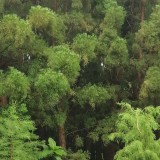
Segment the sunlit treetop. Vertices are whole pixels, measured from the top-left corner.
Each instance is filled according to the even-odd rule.
[[[17,56],[15,55],[21,55],[25,53],[29,50],[35,39],[35,36],[31,28],[30,24],[26,21],[22,19],[15,15],[6,15],[1,19],[0,24],[0,52],[1,54],[6,56],[11,55]]]
[[[42,37],[49,41],[50,38],[55,40],[58,44],[59,43],[63,41],[64,41],[65,27],[64,23],[63,22],[63,18],[58,15],[48,8],[43,7],[39,6],[35,6],[37,7],[32,7],[29,12],[28,19],[28,20],[32,27],[34,31],[38,33],[38,34],[44,36]],[[53,44],[55,43],[53,42],[52,42]]]
[[[66,46],[60,45],[62,46],[58,46],[47,49],[45,52],[48,57],[48,66],[55,71],[63,73],[67,78],[70,83],[73,84],[76,80],[77,76],[78,77],[80,69],[80,59],[79,55],[75,54],[73,51],[72,52],[66,44]]]
[[[81,59],[84,63],[85,64],[86,64],[91,61],[95,58],[96,58],[96,55],[95,50],[96,46],[98,43],[97,37],[94,35],[89,35],[85,33],[83,34],[79,34],[75,37],[73,41],[72,48],[75,52],[76,53],[80,55]]]
[[[9,97],[9,99],[10,103],[15,102],[15,101],[20,102],[26,98],[29,93],[30,89],[30,84],[29,80],[25,74],[21,72],[16,69],[11,67],[8,72],[4,74],[4,73],[1,72],[0,85],[0,90],[1,96],[5,96]]]

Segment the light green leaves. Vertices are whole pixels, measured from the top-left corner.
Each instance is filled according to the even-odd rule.
[[[155,54],[159,53],[160,47],[160,43],[159,39],[160,29],[159,30],[160,20],[159,18],[160,14],[160,5],[156,5],[156,7],[154,9],[152,14],[151,15],[149,20],[148,21],[144,21],[144,22],[141,26],[141,28],[136,35],[136,39],[140,46],[141,47],[144,49],[145,53],[157,53]],[[144,41],[143,42],[143,43],[140,42]]]
[[[39,74],[38,74],[36,79],[35,80],[34,87],[36,91],[39,96],[36,98],[40,97],[39,98],[43,103],[44,106],[43,107],[48,105],[50,106],[54,106],[59,102],[60,98],[66,94],[69,90],[70,87],[67,79],[62,73],[58,73],[51,70],[52,69],[47,69],[45,70],[41,70],[43,71]]]
[[[43,157],[53,158],[55,160],[62,160],[61,157],[65,155],[66,155],[66,153],[62,148],[62,147],[57,146],[55,141],[51,138],[49,138],[48,141],[48,146],[42,153]]]
[[[85,33],[83,34],[79,34],[75,37],[73,41],[72,48],[76,53],[80,55],[81,58],[84,63],[85,64],[86,64],[91,61],[96,57],[95,50],[97,43],[98,45],[97,37],[93,35],[88,35]]]
[[[93,85],[88,85],[82,88],[82,89],[78,91],[76,95],[78,103],[83,107],[84,107],[84,105],[88,104],[92,107],[95,108],[96,105],[99,105],[104,103],[112,97],[108,89],[105,88],[101,86]]]
[[[24,52],[22,51],[29,48],[26,48],[31,44],[32,44],[35,37],[34,38],[34,34],[32,31],[31,27],[27,21],[21,19],[15,15],[5,15],[1,21],[0,24],[0,50],[2,55],[9,55],[7,54],[19,55],[23,56]]]
[[[116,125],[116,132],[111,134],[110,137],[111,140],[117,140],[121,142],[125,143],[125,147],[122,150],[118,151],[115,157],[116,160],[129,159],[129,160],[142,159],[148,160],[153,159],[158,160],[158,157],[160,157],[159,148],[160,148],[160,144],[158,140],[155,140],[155,136],[154,131],[159,129],[160,127],[156,120],[156,118],[160,116],[160,107],[155,108],[151,107],[149,107],[150,112],[148,112],[147,106],[144,111],[140,109],[134,109],[128,104],[122,103],[120,104],[123,110],[119,115]],[[156,117],[152,115],[154,111],[155,114],[155,112],[157,113]]]
[[[73,84],[76,80],[77,76],[78,77],[80,69],[80,60],[79,56],[74,53],[74,52],[70,50],[68,46],[57,46],[53,48],[50,48],[45,51],[48,56],[48,66],[55,71],[63,73],[67,78],[70,83]]]
[[[41,33],[45,38],[46,36],[46,35],[50,38],[56,38],[54,39],[58,42],[62,42],[64,39],[65,27],[63,23],[62,17],[58,16],[57,14],[53,12],[48,8],[43,7],[39,6],[36,6],[31,8],[28,16],[28,20],[30,24],[31,24],[33,28],[37,33]]]
[[[56,142],[51,138],[48,139],[50,149],[52,150],[53,154],[56,159],[57,160],[61,160],[61,157],[66,154],[64,150],[63,151],[62,147],[56,146]]]
[[[146,75],[146,76],[143,83],[141,87],[140,94],[141,95],[139,95],[142,100],[149,100],[153,102],[155,97],[159,98],[160,96],[160,84],[159,86],[160,78],[160,68],[158,67],[150,67],[147,72]]]
[[[3,96],[8,96],[10,100],[11,103],[12,99],[14,101],[20,101],[26,98],[30,90],[30,84],[28,79],[25,74],[21,72],[16,69],[15,69],[11,67],[9,71],[8,73],[7,71],[7,74],[2,75],[1,79],[0,84],[1,91],[0,91]]]
[[[118,5],[116,0],[107,1],[105,0],[103,3],[105,12],[105,16],[101,24],[100,25],[101,33],[99,36],[99,42],[98,49],[99,53],[98,54],[104,58],[104,61],[105,65],[115,67],[115,66],[126,65],[128,62],[128,51],[127,44],[126,40],[120,37],[119,35],[122,26],[124,22],[125,17],[125,13],[124,8]]]
[[[59,156],[60,157],[64,155],[65,153],[65,152],[61,147],[57,146],[55,141],[51,138],[48,139],[49,145],[49,146],[52,150],[54,155],[55,153],[55,156]]]
[[[90,156],[88,152],[82,150],[78,150],[78,151],[74,153],[70,151],[68,155],[67,156],[67,160],[90,160]]]
[[[123,65],[128,63],[128,52],[127,45],[125,40],[119,37],[118,37],[113,41],[112,41],[109,48],[108,47],[108,51],[107,55],[104,60],[106,65],[110,65],[115,66]]]
[[[22,104],[23,105],[18,105],[18,106],[15,104],[10,106],[4,110],[0,112],[0,125],[1,123],[0,132],[0,159],[10,159],[11,156],[14,159],[22,159],[26,160],[30,159],[35,160],[42,158],[40,157],[42,151],[45,146],[44,142],[42,142],[38,140],[38,136],[33,133],[35,130],[34,124],[30,119],[30,117],[26,115],[26,106]],[[23,111],[23,112],[17,111],[17,108],[21,108],[21,111]],[[40,148],[42,149],[40,152]]]

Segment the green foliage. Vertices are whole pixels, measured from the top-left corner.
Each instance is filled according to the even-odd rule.
[[[62,148],[62,147],[57,146],[55,141],[51,138],[49,138],[48,141],[48,148],[43,151],[42,155],[45,157],[46,157],[46,156],[54,159],[55,160],[62,160],[61,157],[65,155],[66,155],[66,153]]]
[[[124,21],[126,14],[124,9],[122,9],[124,8],[118,5],[116,0],[105,0],[102,2],[104,6],[104,10],[105,16],[103,23],[101,25],[102,28],[106,27],[110,28],[114,28],[115,29],[120,30],[124,22]]]
[[[70,87],[67,79],[62,73],[58,73],[53,71],[50,69],[45,69],[47,70],[42,70],[41,73],[38,74],[35,80],[34,86],[37,96],[38,94],[37,98],[39,99],[39,107],[45,108],[46,107],[54,107],[59,102],[60,98],[64,96],[69,90]]]
[[[112,115],[104,118],[105,119],[99,120],[97,125],[94,129],[94,130],[89,133],[89,138],[91,138],[94,143],[99,141],[100,139],[101,138],[103,142],[106,146],[110,143],[110,139],[109,138],[110,134],[114,132],[115,130],[115,125],[117,117],[117,116],[118,115],[113,113]]]
[[[48,56],[48,66],[52,69],[56,71],[61,72],[67,77],[68,81],[72,84],[76,81],[77,76],[79,75],[80,67],[80,59],[78,55],[77,55],[66,46],[58,46],[48,49],[45,51]]]
[[[0,119],[0,125],[1,123],[0,132],[0,159],[14,159],[18,160],[22,159],[27,160],[29,159],[36,160],[41,158],[41,154],[42,150],[45,146],[44,142],[42,142],[38,140],[38,136],[34,134],[35,129],[34,124],[30,119],[30,117],[26,115],[27,109],[26,111],[26,106],[22,104],[23,105],[18,106],[14,104],[5,109],[6,110],[1,110]],[[17,108],[21,108],[19,112],[17,112]]]
[[[0,91],[3,96],[8,96],[10,100],[10,102],[15,101],[19,101],[19,102],[27,97],[28,94],[30,90],[30,84],[28,78],[21,72],[16,69],[11,67],[9,71],[0,78],[2,78],[0,83],[1,85],[1,91]]]
[[[77,135],[75,139],[75,146],[79,148],[79,147],[83,147],[84,145],[84,143],[83,138],[78,135]]]
[[[83,64],[87,64],[90,60],[91,61],[96,57],[95,50],[97,43],[98,43],[97,38],[96,36],[92,35],[87,35],[85,32],[84,34],[80,34],[75,37],[73,41],[72,48],[76,53],[80,55],[82,60],[85,63]]]
[[[145,50],[144,51],[151,54],[152,53],[159,53],[159,40],[158,35],[160,34],[160,30],[158,26],[159,26],[160,22],[159,18],[160,14],[160,7],[158,4],[154,9],[152,14],[151,15],[149,20],[144,22],[141,27],[141,28],[136,35],[137,42],[139,43],[140,47],[141,47]],[[140,42],[144,41],[143,42],[143,43]]]
[[[90,158],[89,153],[87,152],[83,152],[82,150],[78,150],[78,151],[74,153],[70,152],[67,154],[67,160],[89,160]]]
[[[78,34],[86,33],[87,31],[87,33],[92,31],[93,29],[94,23],[92,18],[88,16],[83,14],[80,12],[72,11],[65,15],[64,20],[65,23],[67,27],[67,39],[72,41],[73,38]]]
[[[56,127],[57,125],[64,124],[64,123],[66,119],[66,115],[67,105],[62,106],[60,105],[59,104],[64,97],[66,96],[70,89],[70,87],[69,83],[67,79],[62,73],[53,71],[54,70],[49,69],[45,69],[40,71],[34,79],[32,89],[33,87],[33,91],[32,93],[29,101],[30,107],[30,109],[35,118],[36,122],[36,124],[40,124],[44,126],[48,126],[52,128]],[[64,103],[64,101],[61,102]]]
[[[62,17],[53,12],[48,8],[39,6],[35,6],[37,7],[32,7],[29,12],[28,19],[29,22],[32,26],[35,31],[41,33],[44,37],[49,36],[50,38],[54,38],[59,43],[63,41],[64,39],[65,30],[65,26],[64,26]]]
[[[4,4],[5,0],[1,0],[0,5],[0,14],[4,12]]]
[[[113,66],[112,67],[123,65],[126,65],[128,62],[128,51],[127,44],[126,40],[120,37],[120,31],[122,26],[124,22],[125,17],[125,13],[124,8],[118,5],[116,0],[105,0],[101,2],[98,3],[100,4],[96,7],[101,7],[104,9],[103,11],[105,15],[104,19],[103,20],[100,25],[100,29],[101,31],[98,38],[99,42],[97,49],[98,50],[98,54],[100,57],[101,55],[104,60],[105,65],[109,66],[109,67]]]
[[[159,83],[160,79],[160,68],[158,67],[153,67],[155,66],[151,67],[150,67],[147,72],[143,83],[141,87],[140,94],[141,95],[139,95],[141,99],[146,101],[149,100],[153,103],[156,97],[158,100],[160,96],[160,87]]]
[[[99,43],[98,49],[100,53],[98,53],[104,57],[104,61],[107,66],[117,66],[124,65],[128,63],[128,50],[126,40],[125,40],[117,35],[117,31],[113,29],[104,29],[102,33],[99,37],[100,42]]]
[[[15,15],[5,15],[1,21],[0,22],[0,49],[1,55],[10,56],[23,56],[25,52],[26,55],[30,53],[26,53],[30,47],[31,43],[32,45],[35,38],[34,34],[32,31],[31,27],[28,22],[22,19],[21,19]]]
[[[116,140],[125,143],[125,147],[116,153],[115,159],[118,160],[126,159],[127,160],[136,160],[140,159],[149,160],[158,160],[160,156],[159,150],[160,146],[160,141],[156,140],[155,136],[154,131],[160,129],[160,127],[156,120],[156,119],[160,117],[160,107],[155,108],[151,107],[146,107],[145,110],[138,109],[134,109],[128,104],[122,103],[120,104],[123,110],[119,115],[116,125],[116,132],[111,134],[110,137],[111,140]]]
[[[108,52],[106,58],[105,56],[105,60],[104,60],[106,65],[107,65],[117,66],[127,64],[128,60],[128,51],[127,47],[126,42],[124,39],[117,37],[119,38],[117,38],[111,43],[109,49],[108,47]]]
[[[88,85],[84,87],[77,92],[76,95],[78,103],[83,107],[85,104],[89,104],[92,108],[95,108],[96,105],[99,105],[106,102],[108,100],[112,98],[112,96],[109,90],[110,89],[105,88],[101,86],[93,85]]]
[[[72,0],[72,8],[76,10],[81,10],[82,8],[82,0]]]

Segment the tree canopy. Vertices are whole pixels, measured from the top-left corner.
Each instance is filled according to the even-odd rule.
[[[16,160],[20,159],[36,160],[41,159],[48,160],[52,159],[61,160],[159,160],[160,140],[160,87],[159,83],[160,77],[160,31],[159,27],[160,21],[160,0],[148,1],[142,0],[138,1],[132,0],[46,0],[1,0],[0,3],[0,159],[5,159]]]

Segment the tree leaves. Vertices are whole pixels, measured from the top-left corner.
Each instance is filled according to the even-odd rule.
[[[35,130],[34,124],[30,119],[30,117],[25,115],[26,113],[22,112],[18,113],[16,108],[22,108],[20,109],[24,111],[26,107],[25,105],[18,105],[14,104],[10,106],[6,109],[7,110],[1,111],[0,120],[1,127],[0,128],[0,158],[3,159],[8,159],[11,157],[14,159],[25,159],[23,160],[31,159],[35,160],[39,159],[41,154],[41,150],[45,146],[44,142],[38,140],[38,136],[33,133]]]
[[[116,132],[111,134],[110,137],[111,140],[116,140],[121,141],[125,143],[125,147],[119,151],[117,153],[115,157],[116,160],[127,159],[146,159],[144,160],[154,159],[154,158],[158,160],[158,158],[160,155],[159,150],[158,152],[160,145],[159,140],[155,139],[154,131],[160,128],[159,124],[158,123],[152,113],[153,111],[158,110],[152,107],[152,112],[146,112],[147,110],[147,106],[144,111],[140,109],[133,109],[130,105],[125,103],[121,103],[120,105],[122,106],[123,111],[119,115],[116,126]],[[157,115],[159,118],[160,112]],[[149,109],[151,110],[151,106]],[[159,108],[160,108],[160,107],[156,107]]]
[[[46,35],[50,38],[54,39],[59,43],[64,41],[65,27],[63,23],[63,18],[58,15],[50,10],[49,8],[38,6],[34,7],[32,7],[29,12],[28,19],[29,23],[31,24],[33,28],[37,33],[42,34],[45,38],[46,36]]]
[[[57,47],[50,48],[45,51],[45,52],[48,56],[48,66],[54,70],[62,73],[67,77],[68,81],[72,84],[75,82],[77,77],[78,77],[80,69],[80,59],[78,55],[77,55],[66,46],[55,46]]]
[[[107,100],[111,99],[112,96],[110,92],[105,88],[101,86],[92,85],[88,85],[84,87],[77,92],[77,95],[76,93],[78,103],[83,107],[84,105],[89,103],[89,105],[93,108],[95,108],[96,105],[99,105],[106,102]]]
[[[27,96],[30,90],[30,84],[28,79],[26,75],[23,75],[25,74],[12,67],[11,66],[9,72],[5,75],[6,74],[2,75],[4,77],[1,80],[0,84],[2,84],[2,88],[3,87],[1,91],[0,91],[3,94],[1,95],[8,96],[10,100],[10,104],[13,101],[19,101],[24,100]]]
[[[159,98],[160,96],[160,88],[159,84],[160,78],[160,71],[159,67],[153,66],[154,67],[150,67],[147,72],[146,75],[146,76],[143,83],[141,87],[140,93],[139,95],[142,101],[144,101],[145,99],[146,102],[149,101],[151,102],[148,102],[153,104],[157,102],[154,101],[155,98]]]
[[[83,34],[79,34],[75,37],[73,41],[72,48],[76,53],[80,55],[81,59],[84,63],[85,66],[88,62],[89,62],[93,60],[96,56],[95,51],[96,46],[98,43],[97,39],[95,35],[88,35],[85,33]]]

